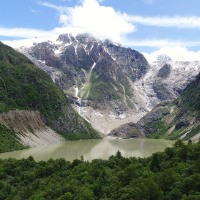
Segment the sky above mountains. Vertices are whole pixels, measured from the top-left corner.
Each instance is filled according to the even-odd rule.
[[[167,54],[175,59],[196,60],[200,60],[200,39],[199,35],[200,25],[200,15],[199,10],[200,4],[199,0],[134,0],[48,0],[44,1],[30,0],[0,0],[0,40],[13,47],[17,47],[28,44],[31,38],[36,38],[41,41],[45,38],[55,38],[60,34],[68,32],[77,33],[88,32],[101,39],[107,38],[126,46],[144,53],[144,54],[150,62],[159,54]]]

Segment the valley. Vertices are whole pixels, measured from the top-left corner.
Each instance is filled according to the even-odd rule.
[[[45,41],[41,43],[35,43],[30,47],[23,47],[16,49],[25,55],[35,63],[40,68],[49,73],[53,80],[64,92],[69,99],[74,109],[87,121],[91,123],[92,127],[104,135],[108,134],[114,129],[126,123],[136,123],[162,101],[171,101],[176,99],[190,82],[193,81],[200,71],[200,61],[186,61],[181,57],[182,61],[176,60],[172,60],[168,55],[160,55],[152,62],[148,63],[144,56],[140,53],[107,40],[103,41],[99,40],[88,34],[81,34],[74,36],[71,34],[64,34],[59,36],[57,40],[51,41]]]
[[[200,1],[192,1],[128,0],[124,1],[94,0],[38,0],[19,1],[9,0],[0,0],[0,188],[0,200],[200,200],[200,41],[199,37],[200,17],[199,9]]]
[[[200,70],[200,61],[180,61],[172,60],[168,55],[159,55],[154,62],[148,63],[144,56],[138,52],[129,48],[125,48],[108,40],[103,41],[96,39],[90,35],[86,34],[81,34],[74,36],[71,34],[64,34],[59,36],[57,40],[52,41],[48,40],[41,43],[35,43],[31,46],[18,48],[17,51],[23,53],[26,57],[8,47],[1,44],[2,78],[2,86],[7,82],[11,85],[11,92],[5,94],[1,101],[3,106],[1,107],[0,120],[1,124],[6,128],[15,132],[16,142],[22,144],[21,148],[38,146],[64,142],[68,140],[108,138],[112,137],[123,138],[151,138],[180,139],[184,140],[191,139],[196,142],[199,138],[198,125],[198,111],[196,106],[193,111],[187,112],[187,116],[194,116],[189,120],[175,116],[184,109],[182,104],[177,106],[178,99],[184,98],[195,88],[188,90],[186,86],[194,81]],[[184,129],[181,127],[179,132],[177,123],[183,123],[187,122]],[[11,71],[10,76],[5,76],[8,69],[4,67],[8,67]],[[18,83],[18,88],[13,90],[12,84]],[[23,64],[28,61],[32,68]],[[8,105],[4,102],[13,102]],[[1,88],[4,92],[5,87]]]
[[[22,47],[17,50],[27,56],[38,66],[50,74],[55,83],[62,88],[65,93],[72,103],[76,104],[77,111],[87,120],[91,123],[94,128],[100,132],[106,134],[111,130],[116,127],[116,123],[112,122],[114,118],[121,124],[132,120],[135,122],[142,116],[137,105],[137,100],[134,96],[134,91],[131,87],[130,83],[141,77],[145,74],[149,66],[145,58],[140,53],[130,49],[122,47],[120,44],[114,44],[108,40],[103,41],[96,39],[90,35],[86,34],[81,34],[75,37],[71,34],[63,34],[55,41],[47,41],[39,44],[35,43],[32,47]],[[54,80],[53,75],[53,70],[60,70],[60,77],[58,77]],[[93,111],[98,114],[100,110],[101,115],[97,114],[91,115]],[[99,119],[100,123],[96,123]]]

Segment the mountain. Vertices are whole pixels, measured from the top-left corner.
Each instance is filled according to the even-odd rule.
[[[169,62],[173,60],[167,55],[163,54],[161,55],[159,55],[156,57],[156,61],[153,61],[154,63],[158,63]]]
[[[148,111],[152,110],[154,106],[158,104],[163,101],[176,99],[183,91],[188,84],[195,79],[198,74],[200,70],[200,61],[180,61],[172,60],[169,56],[165,55],[159,55],[154,62],[150,63],[150,67],[148,71],[142,78],[138,80],[134,83],[135,87],[140,94],[141,98],[144,102]]]
[[[64,91],[79,114],[89,122],[97,130],[103,133],[107,134],[113,129],[125,123],[130,123],[139,121],[142,117],[150,111],[159,103],[166,100],[173,100],[177,98],[191,81],[194,80],[200,69],[200,61],[189,62],[185,61],[177,61],[172,59],[166,55],[160,55],[154,62],[149,64],[142,54],[132,49],[123,47],[119,44],[114,43],[108,40],[103,41],[99,40],[88,34],[81,34],[74,36],[71,34],[64,34],[59,36],[57,40],[48,40],[40,43],[34,42],[31,47],[22,47],[17,50],[22,53],[30,59],[39,67],[50,74],[55,83]]]
[[[1,152],[25,147],[22,145],[35,146],[43,144],[47,144],[66,141],[64,139],[76,139],[95,138],[99,138],[98,134],[90,125],[90,124],[77,114],[71,106],[70,102],[61,89],[54,83],[49,75],[37,67],[25,56],[0,42],[0,124],[0,133],[1,135],[0,140]]]
[[[141,135],[145,136],[149,138],[157,138],[157,139],[161,138],[174,140],[177,139],[187,140],[191,139],[193,141],[198,141],[200,137],[200,73],[196,76],[195,80],[190,83],[184,90],[180,96],[173,101],[166,101],[159,104],[153,108],[153,110],[146,115],[136,124],[133,123],[130,129],[130,124],[126,124],[110,132],[109,136],[126,137],[132,137],[135,133],[135,137],[140,137]],[[127,126],[129,126],[129,132],[125,131]]]
[[[116,121],[121,124],[127,122],[127,117],[131,121],[135,119],[135,122],[142,117],[140,110],[144,107],[136,97],[132,83],[143,76],[147,72],[149,65],[143,55],[136,51],[129,48],[124,48],[119,44],[115,44],[108,40],[102,41],[95,38],[87,34],[81,34],[76,36],[76,37],[71,34],[64,34],[59,36],[56,41],[47,41],[40,43],[34,43],[32,47],[28,48],[24,47],[17,49],[29,58],[39,67],[50,74],[55,83],[61,87],[65,93],[70,99],[72,103],[77,105],[77,111],[98,130],[104,133],[109,132],[112,128],[116,126]]]

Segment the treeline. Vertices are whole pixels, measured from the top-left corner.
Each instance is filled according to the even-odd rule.
[[[192,145],[190,141],[187,145],[178,140],[172,148],[166,148],[164,152],[158,152],[147,158],[123,158],[119,150],[115,156],[112,156],[107,160],[96,159],[91,162],[85,161],[83,157],[76,159],[72,162],[67,161],[61,158],[56,160],[49,159],[46,163],[45,161],[35,162],[33,157],[19,160],[13,159],[0,160],[0,200],[23,200],[27,199],[34,200],[51,200],[55,199],[62,200],[131,200],[200,200],[200,142]]]

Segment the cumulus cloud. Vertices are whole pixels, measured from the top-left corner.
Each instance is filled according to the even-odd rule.
[[[13,28],[9,29],[0,27],[0,35],[8,36],[29,38],[34,37],[51,37],[59,33],[63,33],[68,29],[75,31],[88,32],[92,33],[93,35],[102,39],[107,38],[124,44],[128,42],[125,39],[127,34],[132,33],[138,29],[133,25],[138,23],[151,26],[173,27],[184,28],[191,28],[200,27],[200,17],[193,16],[187,17],[176,16],[172,17],[167,16],[159,17],[152,17],[132,16],[125,13],[123,14],[114,10],[112,7],[108,7],[102,6],[98,3],[104,0],[82,0],[82,3],[80,5],[73,7],[69,7],[59,6],[45,2],[41,1],[38,2],[40,5],[52,8],[57,10],[60,16],[59,21],[62,27],[58,28],[48,31],[33,29],[19,28]],[[147,42],[145,46],[152,46],[154,45],[159,46],[165,44],[166,41],[160,40],[152,41],[142,41]],[[140,42],[132,41],[133,45],[132,46],[144,45]],[[176,42],[172,45],[181,45]]]
[[[185,17],[179,16],[172,16],[174,17],[166,16],[147,17],[139,16],[133,16],[125,14],[123,14],[123,18],[127,21],[129,22],[141,24],[151,26],[168,27],[187,28],[200,28],[200,17],[194,16]]]
[[[66,28],[66,26],[80,29],[91,33],[95,36],[101,38],[106,38],[111,39],[118,42],[121,42],[121,38],[125,35],[132,32],[136,31],[136,30],[135,26],[131,23],[127,22],[127,21],[120,13],[115,11],[112,7],[107,7],[99,5],[99,3],[95,0],[84,0],[82,4],[73,8],[69,7],[65,7],[57,6],[44,2],[39,2],[41,5],[56,9],[60,14],[60,23],[62,23]]]
[[[170,56],[173,61],[189,61],[200,60],[200,51],[196,52],[187,50],[186,48],[179,46],[173,46],[169,47],[165,47],[161,48],[157,51],[153,52],[149,54],[147,53],[143,53],[144,57],[145,56],[149,63],[151,63],[157,59],[155,58],[159,55],[165,54],[169,56]]]
[[[16,37],[23,37],[28,39],[23,39],[11,41],[7,40],[5,41],[1,41],[5,44],[10,46],[14,48],[18,48],[22,46],[24,46],[28,47],[33,45],[33,43],[39,43],[45,41],[52,40],[56,40],[58,36],[59,35],[65,33],[73,33],[71,34],[76,35],[79,33],[83,32],[83,30],[78,28],[67,27],[64,27],[60,28],[56,28],[50,31],[44,32],[39,30],[25,29],[1,29],[0,27],[0,36],[2,32],[2,36],[4,30],[7,34],[7,36],[11,36]]]
[[[190,41],[181,41],[165,39],[157,40],[159,39],[133,40],[127,40],[127,34],[132,33],[137,30],[134,24],[142,24],[150,26],[170,27],[185,28],[200,28],[200,17],[192,16],[187,17],[175,16],[171,17],[167,16],[147,17],[126,15],[126,13],[123,14],[114,10],[112,7],[106,7],[99,4],[104,0],[81,0],[81,4],[74,7],[69,7],[59,6],[45,2],[39,1],[38,3],[43,6],[57,10],[59,17],[59,21],[62,26],[49,31],[23,28],[0,28],[0,35],[14,37],[33,38],[35,39],[30,39],[15,41],[5,41],[3,42],[15,48],[22,46],[29,46],[33,44],[33,42],[40,42],[39,38],[43,38],[41,41],[48,38],[50,39],[55,38],[60,34],[70,32],[75,35],[79,33],[88,32],[101,39],[107,38],[120,43],[125,46],[134,47],[138,46],[155,47],[159,48],[160,50],[148,55],[144,53],[149,61],[155,59],[155,56],[159,54],[170,54],[172,58],[174,56],[172,55],[183,54],[187,60],[192,60],[197,59],[200,54],[199,52],[195,53],[196,52],[187,51],[185,47],[192,46],[196,46],[200,45],[200,42]],[[155,0],[146,0],[146,2],[153,3]]]

